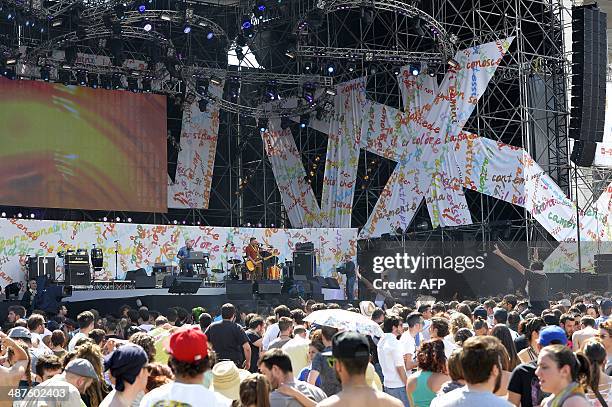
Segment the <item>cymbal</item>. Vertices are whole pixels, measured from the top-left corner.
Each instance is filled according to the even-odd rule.
[[[212,269],[211,272],[213,273],[220,274],[224,274],[224,271],[221,269]]]
[[[242,260],[236,259],[229,259],[231,260],[226,261],[230,264],[236,265],[237,264],[241,264],[242,262]]]

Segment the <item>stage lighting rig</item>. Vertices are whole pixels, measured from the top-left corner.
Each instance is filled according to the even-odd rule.
[[[40,76],[41,80],[46,81],[44,82],[49,82],[50,78],[51,71],[50,67],[46,66],[42,66],[40,69]]]
[[[59,82],[64,84],[65,85],[70,85],[71,79],[71,72],[67,70],[61,69],[58,72],[58,78]]]
[[[84,86],[87,84],[87,71],[83,70],[77,70],[76,75],[77,80],[77,84]]]
[[[127,81],[128,89],[129,90],[135,93],[137,93],[139,90],[138,79],[133,77],[127,77]]]
[[[253,38],[254,36],[254,28],[251,20],[251,16],[247,15],[243,15],[242,19],[241,20],[241,28],[240,26],[243,35],[247,38]]]
[[[120,89],[123,87],[122,80],[122,75],[120,74],[113,74],[112,77],[112,88],[118,90],[116,89]]]
[[[414,64],[410,66],[410,72],[413,76],[417,76],[420,74],[421,68],[420,64]]]
[[[258,121],[258,127],[261,133],[265,132],[268,128],[268,119],[266,118],[259,118]]]
[[[98,88],[99,84],[98,74],[94,73],[89,73],[87,76],[87,82],[89,86],[95,89]]]
[[[142,88],[143,92],[150,93],[152,90],[152,81],[150,77],[144,77],[142,80]]]
[[[302,96],[305,101],[309,104],[313,103],[315,97],[316,85],[312,83],[308,82],[303,84],[302,89]]]
[[[453,58],[449,58],[447,62],[448,66],[453,69],[456,70],[460,68],[460,65],[458,61],[457,61]]]
[[[268,101],[272,101],[280,99],[278,91],[278,85],[277,81],[273,80],[271,80],[267,82],[265,89],[265,99]]]
[[[304,129],[304,128],[308,127],[310,120],[310,114],[304,114],[300,116],[300,128]]]

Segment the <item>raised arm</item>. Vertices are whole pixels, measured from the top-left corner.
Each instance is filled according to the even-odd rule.
[[[493,253],[500,257],[501,259],[519,272],[524,275],[525,273],[526,268],[519,262],[517,260],[510,257],[503,253],[499,248],[497,244],[495,244]]]

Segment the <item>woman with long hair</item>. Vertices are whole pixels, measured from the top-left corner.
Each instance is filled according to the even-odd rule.
[[[509,357],[509,362],[508,369],[503,369],[510,372],[518,365],[521,363],[517,353],[515,345],[509,328],[505,325],[501,324],[496,324],[491,331],[491,335],[499,339],[506,349]]]
[[[449,324],[449,329],[450,333],[447,339],[454,343],[454,339],[455,335],[460,329],[465,328],[472,330],[473,328],[472,324],[470,320],[467,316],[460,312],[456,312],[450,317]]]
[[[239,390],[240,400],[232,402],[232,407],[270,407],[270,385],[267,379],[264,375],[258,373],[254,373],[245,378],[240,384]]]
[[[431,403],[444,383],[451,379],[447,374],[445,347],[444,342],[440,339],[422,342],[417,353],[417,362],[419,371],[411,375],[407,381],[407,391],[411,407],[429,407]]]
[[[478,317],[478,318],[474,320],[473,327],[475,335],[476,336],[481,336],[488,335],[489,331],[488,325],[486,320],[480,317]]]
[[[112,390],[108,385],[104,379],[103,370],[103,356],[100,347],[94,343],[90,342],[86,342],[75,348],[76,358],[82,358],[88,360],[94,368],[98,376],[98,380],[93,382],[87,389],[83,397],[86,404],[90,407],[97,407],[102,401]]]
[[[587,393],[587,397],[593,404],[594,407],[612,406],[612,378],[605,373],[604,369],[607,359],[606,351],[602,344],[591,339],[584,344],[582,353],[586,356],[590,363],[591,371],[591,381],[590,385],[591,389],[596,389],[600,392],[601,399],[591,390]]]
[[[542,401],[542,407],[592,407],[586,396],[585,392],[592,381],[590,364],[586,356],[580,353],[575,354],[567,347],[563,345],[551,345],[542,349],[538,356],[538,364],[535,374],[539,378],[542,391],[551,394]],[[593,389],[595,394],[599,394],[598,389]]]
[[[543,319],[539,317],[535,317],[527,321],[524,328],[524,334],[526,339],[528,343],[528,347],[520,351],[518,354],[521,363],[529,363],[534,361],[538,359],[538,349],[537,345],[539,338],[539,332],[546,324]]]

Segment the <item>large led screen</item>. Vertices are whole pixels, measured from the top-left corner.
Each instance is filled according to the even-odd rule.
[[[167,210],[167,147],[166,96],[78,87],[32,81],[16,81],[0,78],[0,204],[15,206],[161,212]]]

